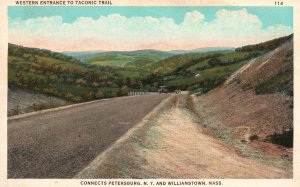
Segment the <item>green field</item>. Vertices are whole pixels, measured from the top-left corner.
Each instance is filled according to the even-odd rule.
[[[139,67],[141,64],[146,65],[146,64],[156,62],[165,58],[171,56],[171,54],[164,52],[152,50],[139,50],[141,51],[117,52],[103,52],[94,54],[86,55],[80,55],[75,57],[85,63],[90,64],[101,66],[122,67],[128,66],[129,67]]]

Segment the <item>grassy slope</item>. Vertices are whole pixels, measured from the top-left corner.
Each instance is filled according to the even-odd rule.
[[[259,53],[247,52],[225,52],[221,53],[211,52],[207,53],[176,55],[156,63],[152,65],[152,71],[161,76],[156,80],[161,80],[158,84],[163,84],[167,86],[171,90],[175,89],[192,90],[205,87],[205,92],[213,88],[223,82],[228,76],[246,63],[251,59],[259,55]],[[210,59],[218,59],[219,63],[214,65],[210,64]],[[200,74],[200,76],[196,78],[195,75]]]
[[[156,62],[164,58],[171,56],[171,54],[164,52],[152,50],[138,50],[140,51],[121,52],[123,51],[117,52],[104,52],[87,55],[77,56],[77,58],[83,62],[96,65],[105,66],[119,67],[123,67],[127,66],[134,67],[137,65],[139,65],[144,62],[151,63]]]

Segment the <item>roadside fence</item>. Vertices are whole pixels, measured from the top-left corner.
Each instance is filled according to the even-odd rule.
[[[147,95],[160,94],[157,92],[128,92],[128,96],[132,96],[143,95]]]

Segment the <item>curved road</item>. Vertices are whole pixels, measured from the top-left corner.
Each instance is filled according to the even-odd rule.
[[[158,94],[154,95],[130,97],[124,97],[108,100],[104,100],[96,102],[30,116],[17,119],[8,120],[8,178],[71,178],[92,161],[97,156],[131,128],[143,119],[152,109],[169,96],[166,94]]]

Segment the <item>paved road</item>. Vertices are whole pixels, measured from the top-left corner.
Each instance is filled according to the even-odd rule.
[[[74,176],[97,156],[142,119],[147,114],[164,99],[168,97],[165,93],[159,95],[128,97],[120,98],[93,103],[64,109],[8,121],[8,178],[70,178]]]

